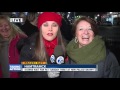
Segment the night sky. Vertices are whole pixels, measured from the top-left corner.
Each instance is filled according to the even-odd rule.
[[[103,14],[107,12],[76,12],[76,15],[87,15],[93,17],[95,16],[93,15],[100,13],[98,14]]]

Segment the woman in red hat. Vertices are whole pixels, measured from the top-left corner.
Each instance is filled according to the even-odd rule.
[[[27,61],[44,61],[48,63],[49,65],[50,61],[49,59],[50,57],[54,52],[55,47],[58,45],[60,45],[62,48],[63,54],[64,52],[64,57],[66,56],[65,49],[66,42],[62,37],[60,30],[61,23],[62,17],[58,14],[54,12],[44,12],[38,16],[38,21],[37,26],[39,30],[39,33],[37,33],[29,38],[26,43],[26,44],[22,49],[21,51],[20,62]],[[29,71],[24,72],[26,71],[22,72],[20,72],[20,77],[23,78],[57,78],[59,76],[59,72],[54,72],[56,73],[50,72],[48,73],[44,71],[28,72]]]

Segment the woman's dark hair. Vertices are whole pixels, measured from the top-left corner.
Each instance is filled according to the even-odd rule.
[[[74,35],[75,37],[76,29],[76,28],[79,22],[84,21],[89,22],[87,23],[91,23],[90,24],[95,36],[98,34],[98,28],[96,22],[92,19],[88,17],[84,16],[80,18],[74,22],[72,30],[73,30]]]

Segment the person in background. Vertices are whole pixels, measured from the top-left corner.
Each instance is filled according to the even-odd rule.
[[[98,71],[81,71],[61,72],[61,78],[120,78],[120,69],[119,64],[116,58],[113,53],[106,48],[105,43],[102,39],[101,36],[98,35],[98,29],[96,24],[94,20],[90,18],[86,17],[81,17],[80,19],[76,20],[76,21],[73,26],[74,33],[75,35],[74,39],[70,41],[66,48],[67,54],[69,57],[68,62],[65,64],[80,64],[84,65],[94,64],[98,65]]]
[[[58,14],[54,12],[44,12],[38,16],[38,19],[37,26],[39,30],[39,31],[40,32],[36,33],[30,37],[27,41],[28,41],[24,47],[22,49],[20,55],[20,62],[27,61],[44,61],[48,63],[46,64],[50,64],[50,59],[49,61],[50,56],[54,53],[54,50],[57,45],[61,45],[64,52],[64,56],[66,56],[66,54],[65,47],[67,42],[63,39],[60,31],[61,22],[62,18],[61,15]],[[22,71],[24,72],[20,72],[20,78],[58,78],[60,73],[61,72],[54,72],[38,71],[40,72],[36,71],[32,72],[28,71]]]
[[[25,38],[28,36],[22,32],[22,30],[18,27],[9,21],[9,17],[4,15],[0,15],[0,77],[3,78],[18,78],[19,76],[17,72],[10,72],[9,69],[9,64],[18,64],[19,60],[19,53],[16,46],[17,43],[20,39]]]
[[[22,18],[23,20],[23,22],[18,23],[14,23],[21,29],[21,27],[25,24],[27,17],[25,13],[26,12],[20,12],[18,16],[18,18]]]
[[[38,32],[37,23],[38,13],[36,12],[28,12],[27,17],[27,18],[24,25],[21,26],[21,28],[27,35],[29,37],[36,32]]]

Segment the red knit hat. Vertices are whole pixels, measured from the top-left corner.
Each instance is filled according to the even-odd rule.
[[[38,24],[37,22],[38,30],[42,24],[47,21],[54,21],[60,26],[61,26],[61,22],[62,18],[61,15],[58,14],[54,12],[44,12],[38,16]]]

